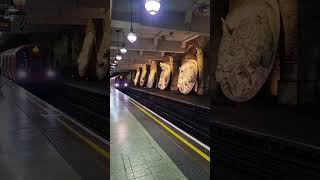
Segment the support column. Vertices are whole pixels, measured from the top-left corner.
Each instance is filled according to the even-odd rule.
[[[223,99],[224,96],[221,91],[219,83],[216,80],[215,71],[216,73],[216,67],[218,63],[218,53],[221,40],[222,36],[222,26],[221,17],[225,18],[228,12],[229,7],[229,1],[227,0],[213,0],[213,3],[211,0],[210,7],[211,11],[210,26],[211,31],[210,34],[211,39],[210,43],[209,66],[210,71],[209,72],[209,93],[212,98],[211,101],[212,103],[216,103],[219,99]]]
[[[297,95],[298,91],[297,90],[298,86],[297,82],[298,76],[297,77],[298,72],[297,67],[297,51],[298,43],[297,45],[298,28],[297,24],[298,24],[298,4],[297,0],[279,0],[280,11],[283,24],[284,40],[284,54],[280,61],[280,73],[279,90],[278,103],[283,104],[292,105],[296,105],[298,99]]]
[[[179,68],[181,64],[181,62],[182,56],[180,55],[175,55],[171,61],[170,59],[170,65],[172,69],[172,75],[170,89],[172,91],[177,91],[178,89],[177,84],[178,84]]]
[[[299,69],[298,80],[299,78],[298,95],[298,100],[299,104],[309,104],[318,105],[320,100],[320,41],[319,37],[320,27],[319,23],[317,23],[319,20],[319,10],[318,1],[313,0],[306,1],[300,0],[299,3],[299,59],[298,61]]]

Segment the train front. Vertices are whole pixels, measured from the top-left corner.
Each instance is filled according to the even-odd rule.
[[[16,73],[15,77],[16,81],[22,84],[35,85],[40,85],[47,84],[45,85],[55,82],[57,79],[57,74],[55,68],[50,64],[52,64],[48,59],[48,53],[46,52],[41,52],[38,48],[37,46],[28,46],[21,49],[21,50],[16,53],[16,58],[17,68],[15,73]]]
[[[119,76],[115,78],[114,87],[119,89],[123,89],[128,88],[129,85],[126,79],[126,78],[123,77],[123,76]]]

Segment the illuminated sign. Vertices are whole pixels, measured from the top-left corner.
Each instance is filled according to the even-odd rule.
[[[36,45],[32,50],[32,52],[36,54],[39,53],[40,50],[39,49]]]

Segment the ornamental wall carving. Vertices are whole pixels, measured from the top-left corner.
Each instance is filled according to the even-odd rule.
[[[223,35],[219,49],[218,58],[218,63],[216,73],[216,80],[220,83],[223,94],[233,101],[240,102],[246,101],[252,99],[259,91],[267,79],[273,66],[274,61],[277,49],[278,41],[280,33],[280,16],[278,4],[276,0],[262,0],[264,1],[247,0],[246,3],[242,3],[239,7],[232,9],[227,16],[225,20],[223,18],[222,21]]]

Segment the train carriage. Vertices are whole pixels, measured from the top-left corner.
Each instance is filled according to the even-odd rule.
[[[25,84],[39,84],[51,82],[56,80],[56,72],[50,65],[49,58],[50,60],[48,51],[40,51],[38,47],[32,44],[26,44],[28,45],[23,45],[16,48],[7,50],[1,53],[0,54],[0,61],[1,75],[2,75],[18,83]]]
[[[110,84],[114,87],[120,89],[124,89],[129,87],[129,83],[126,77],[121,75],[120,75],[118,76],[117,76],[110,78]]]

